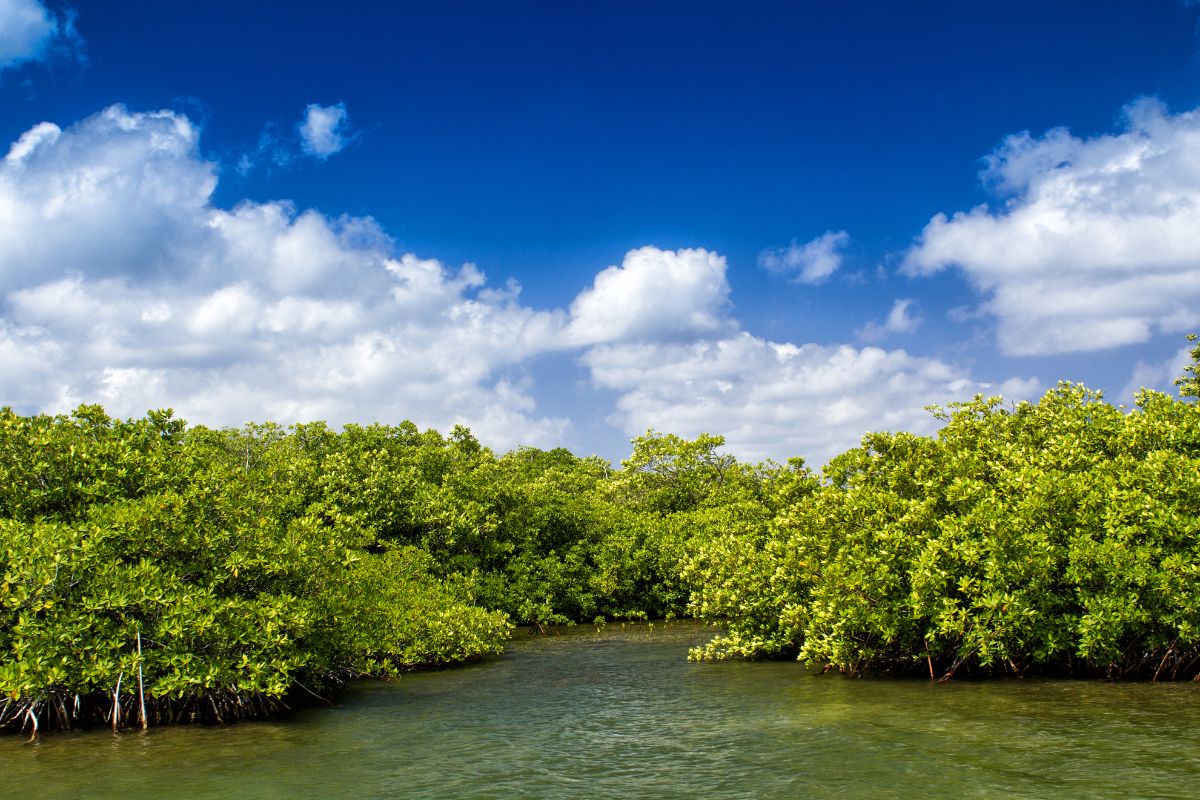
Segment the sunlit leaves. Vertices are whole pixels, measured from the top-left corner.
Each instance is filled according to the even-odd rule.
[[[1006,407],[997,399],[980,398],[934,411],[947,423],[935,439],[883,433],[865,435],[861,446],[831,460],[819,489],[784,502],[765,539],[761,534],[725,535],[702,545],[686,564],[695,586],[693,608],[707,619],[727,618],[727,636],[695,654],[700,657],[794,653],[804,660],[855,674],[868,670],[928,671],[947,677],[961,668],[1022,674],[1031,670],[1148,676],[1195,673],[1200,644],[1200,407],[1158,393],[1141,392],[1135,410],[1123,412],[1081,386],[1062,384],[1037,402]]]
[[[3,569],[0,597],[0,691],[11,700],[0,725],[26,725],[28,714],[55,713],[49,722],[64,726],[105,713],[119,687],[119,723],[129,723],[137,673],[157,719],[189,709],[193,717],[226,719],[259,714],[300,685],[321,687],[357,674],[387,674],[416,666],[461,660],[496,651],[509,633],[506,619],[481,609],[433,574],[430,559],[367,549],[380,540],[372,520],[359,509],[344,510],[322,480],[338,462],[339,438],[319,424],[285,430],[269,424],[224,431],[186,428],[167,413],[153,412],[143,420],[111,421],[98,407],[82,407],[69,417],[19,417],[7,409],[0,412],[0,468],[6,479],[0,494],[0,552]],[[85,700],[68,708],[61,699],[76,695]]]

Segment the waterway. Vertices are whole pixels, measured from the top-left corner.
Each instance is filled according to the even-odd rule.
[[[451,798],[789,798],[1192,798],[1200,796],[1200,684],[1156,685],[1054,680],[958,681],[949,684],[817,675],[794,663],[689,664],[685,651],[712,633],[691,623],[621,626],[618,622],[598,631],[591,626],[515,641],[503,656],[463,668],[410,675],[395,682],[359,682],[334,707],[305,710],[283,720],[216,727],[172,727],[115,734],[99,731],[53,735],[29,744],[12,737],[0,740],[0,796],[19,798]]]

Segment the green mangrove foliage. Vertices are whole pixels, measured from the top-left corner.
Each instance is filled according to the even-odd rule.
[[[71,415],[26,417],[0,408],[0,731],[243,719],[322,697],[348,679],[463,661],[500,651],[513,625],[695,615],[724,628],[695,658],[790,657],[856,675],[871,670],[930,674],[1043,672],[1175,679],[1200,675],[1200,404],[1199,344],[1175,397],[1143,390],[1132,409],[1115,408],[1081,386],[1062,384],[1035,403],[1009,405],[984,397],[933,411],[944,425],[935,437],[873,432],[815,474],[801,460],[748,466],[722,453],[719,435],[690,440],[649,431],[619,468],[562,450],[523,448],[498,456],[459,426],[446,435],[405,422],[397,426],[255,425],[223,430],[188,426],[164,410],[131,420],[111,419],[99,406],[82,406]]]
[[[431,555],[436,575],[455,582],[477,605],[504,612],[516,623],[540,625],[603,618],[640,618],[678,615],[686,607],[687,591],[677,584],[681,534],[668,523],[674,509],[631,501],[622,493],[633,472],[653,478],[654,466],[616,471],[599,458],[579,458],[564,450],[518,449],[498,457],[482,445],[464,428],[458,427],[447,437],[406,424],[399,426],[350,426],[327,442],[314,486],[316,506],[326,518],[361,532],[366,547],[414,546]],[[673,448],[688,445],[685,441],[652,433],[635,441],[638,449],[668,441]],[[707,448],[714,451],[721,441],[711,436]]]
[[[997,398],[979,398],[934,412],[945,423],[936,438],[890,433],[867,434],[860,446],[831,460],[821,482],[802,476],[787,487],[792,496],[765,528],[714,537],[684,559],[684,571],[695,587],[693,607],[702,617],[725,621],[727,633],[692,654],[699,658],[794,655],[805,661],[857,675],[869,670],[918,671],[948,678],[965,668],[986,673],[1035,671],[1176,679],[1200,674],[1200,406],[1143,389],[1131,411],[1111,406],[1080,385],[1061,384],[1038,401],[1005,408]]]
[[[598,619],[674,616],[683,612],[689,595],[679,578],[678,561],[726,497],[753,505],[756,473],[716,454],[720,438],[703,436],[697,443],[651,433],[639,439],[628,469],[618,472],[599,459],[525,448],[497,457],[462,427],[446,436],[411,425],[348,426],[339,433],[318,422],[285,428],[270,424],[225,430],[189,427],[166,411],[127,421],[109,418],[98,406],[82,406],[69,416],[24,416],[0,409],[0,550],[4,555],[0,600],[0,729],[34,731],[104,723],[115,727],[180,720],[222,721],[267,714],[293,701],[314,699],[350,678],[467,660],[499,651],[514,622],[536,624]]]
[[[356,675],[389,675],[406,668],[473,658],[500,650],[510,628],[505,616],[473,605],[465,588],[436,574],[429,554],[409,546],[378,546],[369,530],[324,513],[318,479],[335,438],[320,426],[299,426],[289,434],[271,425],[236,431],[189,430],[164,412],[129,422],[108,419],[97,407],[82,407],[70,417],[19,417],[6,408],[0,414],[0,547],[4,557],[0,597],[0,693],[0,726],[33,730],[102,722],[119,725],[180,720],[227,720],[261,715],[286,705],[288,696],[312,696]]]

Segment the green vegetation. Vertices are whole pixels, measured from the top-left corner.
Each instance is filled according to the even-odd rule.
[[[1040,672],[1177,679],[1200,674],[1200,406],[1148,391],[1139,392],[1135,409],[1125,412],[1080,386],[1062,384],[1038,401],[1005,409],[997,398],[981,398],[934,412],[946,423],[935,439],[889,433],[867,434],[860,446],[831,460],[824,481],[811,481],[764,529],[714,538],[686,560],[697,611],[708,619],[726,618],[727,633],[693,655],[699,658],[788,655],[854,675],[869,671],[924,671],[947,679],[965,668],[984,673]]]
[[[166,411],[123,422],[87,405],[68,416],[23,416],[0,409],[0,729],[37,731],[95,724],[122,726],[247,718],[319,697],[351,678],[461,662],[500,651],[513,625],[693,615],[722,626],[726,632],[692,654],[695,658],[790,657],[856,675],[870,670],[930,674],[1054,673],[1179,679],[1200,676],[1200,404],[1143,390],[1131,411],[1114,407],[1081,386],[1062,384],[1037,402],[1011,406],[985,397],[933,411],[945,424],[935,438],[874,432],[815,474],[802,463],[745,465],[720,452],[722,438],[705,435],[691,441],[650,431],[616,471],[600,459],[526,448],[497,456],[458,426],[447,436],[412,426],[249,425],[236,431],[189,427]],[[1196,397],[1200,346],[1179,385],[1181,398]]]
[[[227,720],[264,714],[287,703],[287,696],[321,692],[355,675],[389,675],[406,668],[468,659],[499,651],[510,627],[504,615],[474,606],[467,586],[438,574],[428,552],[384,540],[359,517],[338,508],[325,484],[336,478],[343,442],[320,425],[297,426],[288,433],[269,425],[234,431],[190,430],[164,412],[127,422],[109,419],[99,408],[84,406],[69,417],[20,417],[5,409],[0,415],[0,550],[5,556],[0,593],[0,645],[6,656],[0,667],[0,725],[37,730],[100,722],[116,725],[179,720]]]

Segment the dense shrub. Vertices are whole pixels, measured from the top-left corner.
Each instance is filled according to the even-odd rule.
[[[19,417],[6,408],[0,418],[0,552],[4,555],[0,600],[0,691],[5,695],[0,724],[12,728],[63,727],[104,720],[114,725],[179,719],[222,720],[261,715],[284,705],[289,693],[317,693],[357,674],[386,675],[414,666],[447,663],[499,651],[510,627],[503,615],[474,607],[461,589],[435,575],[429,555],[411,548],[374,548],[370,531],[324,513],[315,481],[323,466],[312,442],[332,439],[311,425],[287,433],[271,425],[221,432],[186,428],[161,412],[138,421],[109,420],[97,407],[84,407],[70,417]]]
[[[164,410],[133,420],[110,419],[99,406],[82,406],[71,415],[26,417],[0,408],[0,729],[30,730],[188,720],[222,721],[266,714],[298,698],[316,698],[350,678],[460,662],[500,651],[513,625],[696,615],[725,629],[693,657],[787,657],[856,675],[873,670],[930,674],[1043,672],[1175,679],[1200,675],[1200,404],[1143,390],[1132,409],[1115,408],[1084,387],[1063,383],[1033,404],[981,397],[934,411],[944,425],[935,437],[873,432],[815,474],[802,463],[746,465],[721,452],[722,437],[703,435],[693,441],[649,431],[617,470],[600,459],[525,447],[497,457],[460,426],[447,436],[413,426],[248,425],[240,429],[191,428]],[[1197,397],[1199,345],[1179,385],[1181,398]]]
[[[1192,677],[1200,664],[1200,406],[1144,390],[1131,411],[1117,409],[1081,386],[1061,384],[1038,401],[1005,408],[998,399],[978,398],[937,413],[946,424],[935,438],[885,433],[865,435],[860,446],[831,460],[820,485],[793,498],[765,530],[716,537],[687,559],[685,570],[695,585],[694,608],[703,617],[726,620],[728,633],[693,653],[697,657],[794,655],[808,662],[858,675],[867,670],[925,671],[948,678],[961,669],[1022,674],[1031,671],[1159,677]]]

